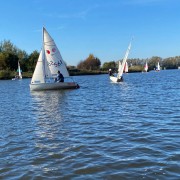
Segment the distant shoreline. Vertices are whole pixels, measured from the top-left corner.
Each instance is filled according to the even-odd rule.
[[[95,75],[108,74],[108,72],[106,71],[76,71],[78,72],[69,71],[70,76],[74,76],[87,75]],[[15,74],[15,72],[7,71],[0,71],[0,80],[10,80],[15,77],[16,72]],[[33,73],[31,72],[23,72],[22,74],[23,78],[32,78]]]
[[[108,74],[108,72],[106,71],[91,71],[83,70],[85,71],[79,70],[75,72],[76,71],[72,71],[70,70],[69,72],[70,76],[76,76],[91,75],[97,75]],[[7,71],[0,71],[0,80],[10,80],[15,77],[15,72]],[[33,73],[31,72],[24,72],[22,73],[23,77],[24,78],[32,78]],[[144,71],[140,70],[131,70],[127,73],[141,73]],[[165,69],[168,70],[174,70],[172,69]],[[155,70],[151,70],[148,72],[153,71]],[[162,69],[161,71],[163,71]]]

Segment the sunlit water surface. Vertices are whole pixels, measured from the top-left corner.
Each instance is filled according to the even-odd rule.
[[[168,70],[157,72],[124,74],[124,82],[116,84],[110,82],[108,75],[82,76],[73,77],[82,88],[73,90],[53,91],[31,92],[29,88],[30,79],[1,81],[0,82],[0,179],[111,179],[180,179],[180,70]]]

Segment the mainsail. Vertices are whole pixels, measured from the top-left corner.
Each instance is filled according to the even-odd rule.
[[[147,61],[144,67],[145,72],[149,71],[148,70],[148,66]]]
[[[131,41],[130,43],[125,54],[122,64],[117,76],[118,79],[121,79],[123,73],[124,67],[128,57],[130,49],[131,49]]]
[[[22,79],[21,69],[20,68],[20,64],[18,60],[18,68],[19,78]]]
[[[126,61],[124,69],[124,72],[127,73],[128,71],[128,65],[127,61]]]
[[[52,75],[52,77],[54,77],[58,74],[57,73],[59,69],[61,73],[62,73],[64,77],[69,77],[69,74],[67,70],[66,65],[63,60],[59,50],[58,49],[54,41],[44,27],[43,30],[43,43],[44,47],[45,57],[48,63],[49,69]]]
[[[159,71],[160,71],[160,67],[159,62],[158,62],[156,70]]]

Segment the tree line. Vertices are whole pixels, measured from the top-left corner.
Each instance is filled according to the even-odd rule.
[[[152,70],[154,70],[156,67],[158,62],[159,62],[162,69],[178,69],[176,68],[180,67],[180,56],[178,56],[166,58],[163,59],[163,58],[157,56],[153,56],[153,57],[145,59],[134,58],[132,59],[128,59],[127,62],[129,66],[129,69],[133,71],[139,71],[141,72],[144,68],[146,61],[148,64],[149,71]],[[106,70],[111,69],[117,69],[117,62],[119,61],[111,61],[109,62],[105,62],[102,67],[102,69]]]
[[[32,52],[32,53],[28,55],[29,54],[25,51],[20,49],[14,45],[9,40],[5,40],[0,43],[0,70],[5,70],[16,71],[18,66],[18,61],[19,61],[21,65],[21,69],[25,72],[30,72],[34,71],[35,66],[38,58],[39,56],[39,52],[36,50]]]
[[[33,72],[39,56],[39,52],[36,50],[29,54],[26,51],[22,50],[15,46],[12,42],[8,40],[5,40],[0,43],[0,71],[15,71],[17,70],[18,62],[19,61],[21,65],[21,68],[23,72]],[[180,56],[170,57],[166,58],[162,58],[157,56],[153,56],[153,57],[145,59],[141,59],[137,58],[129,59],[126,61],[128,62],[130,71],[142,71],[144,66],[146,62],[148,62],[149,70],[153,70],[159,61],[161,68],[164,69],[177,69],[180,65]],[[90,55],[84,60],[81,60],[77,65],[77,67],[72,66],[68,66],[68,67],[70,71],[74,70],[78,71],[106,71],[111,68],[112,69],[117,69],[117,64],[118,60],[113,60],[108,62],[104,62],[102,66],[100,59],[92,54],[88,54]]]

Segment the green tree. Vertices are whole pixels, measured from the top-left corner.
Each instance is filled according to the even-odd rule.
[[[36,50],[32,52],[29,56],[27,60],[27,67],[28,71],[33,72],[35,68],[39,55],[39,52]]]
[[[0,67],[1,71],[2,69],[6,70],[4,69],[10,69],[8,70],[15,71],[13,70],[17,69],[17,65],[18,59],[17,55],[11,53],[5,52],[1,52],[0,55]]]
[[[159,62],[161,67],[162,67],[162,58],[157,56],[153,56],[153,57],[149,59],[148,64],[149,70],[152,70],[156,68],[158,62]]]
[[[24,71],[28,71],[28,54],[26,53],[27,52],[19,49],[17,52],[18,60],[20,64],[22,70]]]
[[[19,57],[18,56],[21,51],[8,40],[4,40],[4,41],[0,43],[0,69],[8,69],[12,71],[16,70],[17,69]]]
[[[0,70],[6,69],[5,57],[4,53],[0,52]]]
[[[116,62],[115,61],[111,61],[109,62],[105,62],[102,67],[103,70],[107,70],[112,69],[114,70],[116,67]]]
[[[163,68],[164,67],[167,69],[177,69],[180,65],[180,56],[175,56],[177,57],[171,57],[164,59],[162,63],[163,64]]]
[[[144,64],[144,60],[142,59],[136,58],[132,58],[134,59],[128,59],[127,62],[129,65],[130,66],[136,66],[143,65]]]
[[[5,40],[1,42],[0,45],[0,52],[4,52],[14,54],[16,54],[18,49],[17,47],[13,45],[13,43],[9,40]]]

